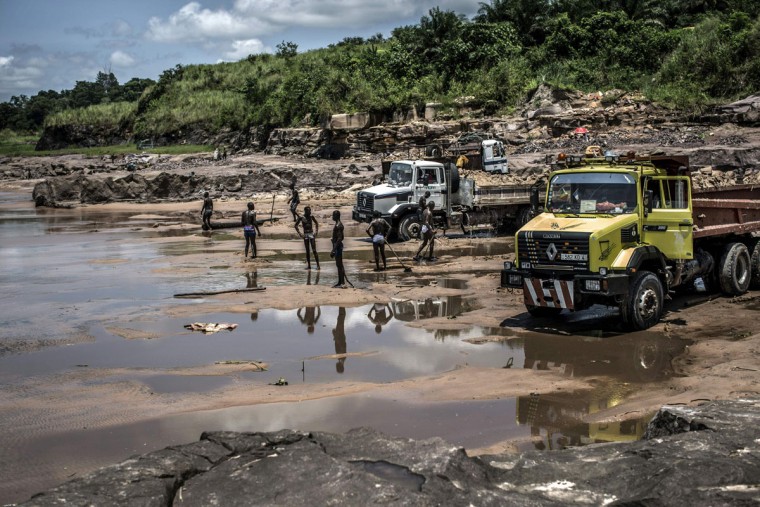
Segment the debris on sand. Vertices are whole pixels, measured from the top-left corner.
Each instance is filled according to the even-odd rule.
[[[195,322],[197,323],[186,324],[184,327],[187,329],[194,331],[200,331],[206,334],[212,334],[224,330],[232,331],[238,327],[238,325],[234,323],[203,323]]]

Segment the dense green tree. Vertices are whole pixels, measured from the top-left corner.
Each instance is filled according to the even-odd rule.
[[[115,94],[114,101],[124,101],[133,102],[137,101],[145,90],[156,83],[154,80],[150,79],[136,78],[132,78],[121,86],[118,94]]]
[[[284,58],[291,58],[296,56],[298,51],[298,46],[296,43],[288,41],[289,42],[283,41],[276,45],[276,56]]]
[[[518,35],[525,46],[531,46],[542,43],[544,37],[543,26],[550,19],[554,9],[552,0],[493,0],[488,4],[480,1],[478,14],[475,18],[476,21],[492,23],[507,22],[511,23],[516,30]]]

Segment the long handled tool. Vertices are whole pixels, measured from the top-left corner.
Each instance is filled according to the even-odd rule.
[[[391,247],[390,243],[386,241],[386,244],[391,251],[397,259],[403,268],[404,272],[410,272],[412,271],[411,267],[408,267],[404,265],[400,258],[396,253],[394,249]]]

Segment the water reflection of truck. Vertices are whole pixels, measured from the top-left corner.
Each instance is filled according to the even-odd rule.
[[[445,229],[456,227],[464,228],[477,224],[486,224],[494,228],[524,224],[530,217],[531,185],[505,185],[485,186],[477,185],[473,179],[460,175],[458,167],[452,162],[443,163],[427,160],[403,160],[391,162],[385,182],[357,192],[357,199],[352,214],[353,221],[372,222],[374,212],[378,212],[391,225],[392,233],[399,239],[405,241],[419,236],[421,216],[419,200],[427,192],[431,193],[426,201],[435,203],[434,220],[438,227]]]
[[[618,404],[635,391],[637,383],[658,381],[673,376],[672,360],[683,352],[688,342],[645,332],[603,338],[594,338],[582,336],[531,334],[525,337],[523,347],[525,356],[524,369],[555,370],[572,377],[589,376],[606,376],[612,379],[608,388],[602,387],[589,391],[573,393],[521,396],[517,402],[517,423],[530,425],[532,435],[539,436],[541,428],[546,431],[548,441],[543,444],[551,448],[597,442],[626,441],[640,439],[649,420],[649,416],[624,421],[597,423],[584,422],[590,415]]]
[[[728,295],[738,295],[746,292],[751,282],[760,286],[760,239],[751,233],[760,233],[760,187],[744,185],[699,192],[692,190],[687,156],[637,157],[631,153],[622,158],[611,154],[600,158],[598,147],[587,155],[559,156],[551,161],[553,171],[546,189],[546,204],[542,213],[517,231],[515,263],[505,262],[501,277],[501,286],[522,289],[526,308],[532,316],[551,317],[566,309],[576,312],[597,303],[620,308],[623,321],[632,329],[646,329],[660,321],[666,293],[680,288],[702,290],[712,285]]]
[[[449,296],[441,297],[427,298],[423,300],[399,299],[393,299],[392,304],[395,318],[402,321],[409,322],[425,319],[440,317],[444,317],[461,314],[469,309],[461,296]]]
[[[531,436],[542,437],[542,429],[546,435],[546,441],[542,439],[533,443],[540,448],[554,449],[602,442],[613,442],[634,441],[642,438],[651,415],[622,421],[595,423],[583,422],[587,417],[602,410],[615,406],[617,401],[614,394],[605,394],[589,392],[555,395],[531,395],[518,397],[516,415],[518,424],[531,426]]]

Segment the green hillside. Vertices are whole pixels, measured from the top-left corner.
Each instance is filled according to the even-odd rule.
[[[698,111],[714,103],[730,101],[760,91],[760,0],[579,1],[563,0],[493,0],[481,4],[478,16],[470,20],[454,12],[432,9],[418,24],[396,28],[390,37],[349,38],[325,48],[298,53],[296,44],[283,42],[274,54],[257,54],[235,63],[177,66],[164,72],[158,80],[133,80],[121,87],[112,75],[99,74],[95,83],[79,82],[72,91],[46,92],[0,104],[0,130],[32,131],[41,127],[88,124],[123,129],[138,138],[161,138],[169,142],[182,139],[191,131],[244,130],[319,124],[332,114],[362,111],[390,114],[430,102],[450,104],[458,97],[469,96],[489,115],[511,113],[540,83],[586,91],[617,89],[640,91],[649,99],[674,108]]]

